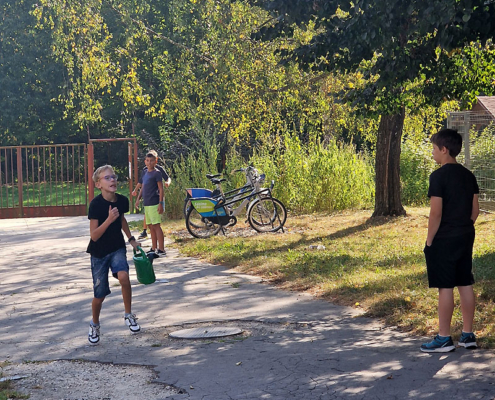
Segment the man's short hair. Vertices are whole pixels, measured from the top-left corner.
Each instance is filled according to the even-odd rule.
[[[158,155],[156,151],[155,150],[151,150],[146,154],[146,158],[151,157],[149,158],[154,157],[156,159],[158,159]]]
[[[94,173],[93,174],[92,178],[95,183],[97,183],[100,178],[100,174],[105,170],[111,170],[113,175],[114,171],[114,170],[112,166],[110,165],[103,165],[96,169]]]
[[[448,150],[451,157],[456,157],[460,153],[462,146],[462,137],[456,130],[450,129],[443,129],[431,136],[430,141],[434,144],[440,149],[444,147]]]

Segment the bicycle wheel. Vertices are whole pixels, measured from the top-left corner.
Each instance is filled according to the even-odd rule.
[[[221,230],[221,225],[215,224],[203,217],[198,213],[194,207],[190,207],[187,213],[186,220],[186,227],[191,235],[197,238],[207,238],[216,235]]]
[[[253,229],[259,232],[274,232],[282,228],[286,221],[287,215],[285,206],[278,199],[267,197],[256,199],[250,206],[248,210],[248,222]]]
[[[192,208],[191,199],[190,201],[191,197],[188,195],[187,195],[184,201],[184,205],[183,210],[184,218],[188,217],[187,216],[187,214],[190,208]]]

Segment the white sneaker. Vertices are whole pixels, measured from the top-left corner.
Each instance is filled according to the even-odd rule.
[[[95,325],[92,323],[91,322],[89,327],[88,342],[89,340],[90,344],[95,345],[99,343],[100,337],[100,325]]]
[[[136,314],[126,314],[124,317],[126,325],[128,326],[131,332],[132,333],[136,333],[140,332],[140,326],[136,321],[138,318],[134,315]]]

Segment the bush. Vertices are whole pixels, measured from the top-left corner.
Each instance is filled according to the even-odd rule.
[[[401,190],[402,201],[404,205],[415,206],[420,206],[428,204],[428,199],[427,195],[429,183],[429,177],[431,173],[437,167],[431,155],[432,146],[427,140],[418,141],[408,137],[404,137],[402,145],[401,158],[400,162]]]

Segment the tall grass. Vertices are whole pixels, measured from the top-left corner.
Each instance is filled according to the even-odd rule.
[[[296,213],[327,212],[346,209],[360,209],[372,206],[374,197],[374,171],[370,157],[363,153],[358,153],[353,145],[341,144],[332,139],[328,143],[316,142],[302,144],[297,136],[286,135],[283,148],[271,153],[261,150],[252,157],[251,162],[266,173],[268,178],[276,180],[274,195],[286,205],[288,209]]]
[[[219,153],[218,148],[214,141],[205,138],[201,149],[195,152],[191,153],[186,157],[180,157],[171,167],[172,182],[169,188],[165,190],[166,210],[166,216],[173,219],[183,217],[183,212],[184,200],[186,196],[185,188],[198,187],[202,187],[211,188],[211,184],[205,175],[209,173],[213,174],[217,173],[217,161]]]
[[[353,208],[360,209],[372,206],[374,195],[374,171],[370,158],[365,154],[356,152],[355,146],[340,144],[333,140],[325,144],[318,142],[302,144],[297,136],[287,135],[281,147],[274,148],[262,147],[248,160],[243,159],[233,147],[226,157],[224,175],[228,180],[223,186],[225,190],[243,185],[245,181],[243,174],[229,174],[233,170],[252,164],[267,175],[267,181],[275,180],[274,196],[283,202],[289,210],[297,213],[326,212]],[[173,183],[166,193],[167,217],[176,218],[182,216],[185,189],[189,187],[201,187],[212,188],[211,182],[204,177],[208,173],[216,173],[219,150],[213,138],[209,141],[205,141],[203,148],[195,153],[179,160],[172,166]]]

